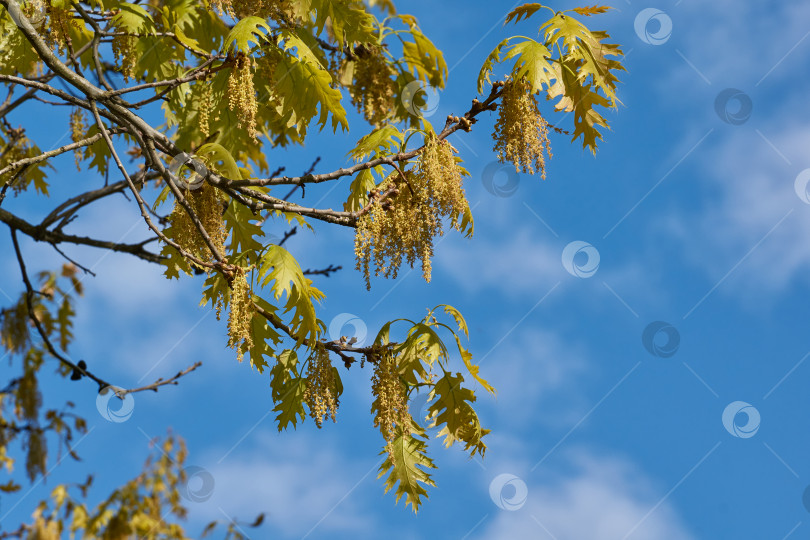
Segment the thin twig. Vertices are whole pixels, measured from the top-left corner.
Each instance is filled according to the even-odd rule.
[[[107,386],[111,386],[107,382],[71,361],[57,351],[51,342],[45,330],[35,313],[32,299],[35,293],[35,291],[29,279],[17,238],[16,229],[11,228],[11,236],[22,277],[27,292],[26,297],[26,303],[29,317],[34,324],[48,351],[62,363],[72,370],[77,371],[97,383],[100,390]]]

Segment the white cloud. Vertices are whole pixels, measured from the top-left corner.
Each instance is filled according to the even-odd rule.
[[[486,288],[494,288],[513,297],[545,292],[555,283],[566,275],[561,263],[562,246],[558,247],[551,243],[540,241],[532,237],[532,231],[526,227],[507,234],[498,241],[483,240],[478,238],[471,241],[464,238],[442,242],[436,249],[436,261],[446,275],[451,276],[464,288],[474,293]]]
[[[810,267],[810,207],[796,197],[793,184],[799,172],[810,166],[805,154],[810,140],[810,125],[795,113],[805,109],[806,97],[795,82],[795,65],[807,63],[810,44],[806,22],[810,16],[810,3],[795,0],[771,4],[743,3],[726,0],[709,3],[683,3],[666,11],[674,22],[673,41],[647,54],[676,55],[675,47],[709,79],[709,85],[687,63],[674,56],[667,61],[673,67],[657,82],[661,95],[674,107],[682,111],[687,123],[679,126],[680,140],[673,145],[672,156],[682,156],[710,127],[714,130],[674,175],[683,177],[682,169],[695,165],[696,177],[690,180],[696,192],[690,206],[664,215],[659,222],[665,233],[682,240],[687,261],[706,272],[712,284],[719,283],[730,272],[716,293],[734,291],[742,303],[758,302],[767,294],[782,290],[806,276]],[[751,97],[754,112],[748,121],[738,126],[724,125],[715,114],[713,100],[720,91],[729,86],[739,88]],[[751,40],[752,35],[769,37],[762,40]]]
[[[693,538],[670,502],[666,501],[655,507],[663,497],[663,490],[653,486],[651,480],[632,464],[619,458],[597,456],[591,453],[582,451],[569,455],[570,467],[568,474],[560,473],[547,474],[537,481],[527,481],[526,504],[514,512],[495,508],[495,516],[476,537],[482,540],[529,538],[565,540],[621,540],[626,539],[665,540],[687,540]],[[516,495],[515,487],[506,486],[500,493],[507,501]]]
[[[690,95],[693,90],[701,91],[709,87],[696,69],[709,80],[715,93],[730,85],[751,89],[767,75],[762,84],[766,87],[792,76],[798,58],[810,45],[808,40],[799,43],[808,31],[806,22],[810,16],[810,4],[800,0],[792,0],[775,3],[749,3],[730,0],[711,2],[684,2],[666,10],[673,21],[672,41],[659,48],[661,54],[672,53],[674,59],[681,67],[661,79],[661,89],[670,98],[673,88],[678,88],[680,93]],[[675,56],[675,47],[693,66]],[[761,35],[764,39],[751,39]]]
[[[222,520],[225,514],[243,521],[250,521],[261,512],[267,513],[261,531],[265,535],[271,531],[289,537],[301,538],[314,528],[313,537],[322,537],[330,531],[368,533],[374,526],[371,516],[357,500],[357,496],[348,496],[367,472],[371,471],[365,480],[375,483],[377,462],[359,463],[339,454],[324,440],[320,432],[318,441],[304,434],[290,433],[275,436],[260,432],[254,436],[263,452],[253,454],[237,451],[218,464],[221,456],[228,450],[220,447],[218,455],[211,451],[211,467],[203,465],[214,477],[214,488],[210,499],[205,502],[191,505],[193,519],[208,520]]]
[[[581,416],[584,403],[581,392],[569,391],[582,387],[583,379],[593,375],[592,367],[583,348],[574,342],[567,342],[555,332],[527,328],[517,332],[497,348],[481,364],[482,374],[498,390],[497,398],[493,405],[499,420],[499,425],[525,426],[540,421],[554,425],[569,424]],[[490,403],[489,399],[481,399],[485,403]]]
[[[710,188],[718,195],[707,198],[697,217],[683,210],[662,220],[671,235],[682,238],[686,255],[693,264],[706,270],[715,282],[719,282],[727,272],[733,270],[728,279],[731,289],[748,297],[784,289],[797,279],[805,280],[810,264],[810,206],[802,202],[795,193],[794,182],[799,172],[810,165],[804,157],[810,141],[810,127],[788,119],[790,107],[786,105],[784,113],[773,120],[780,127],[767,135],[768,142],[751,130],[743,131],[725,139],[702,155],[703,170],[711,182]]]

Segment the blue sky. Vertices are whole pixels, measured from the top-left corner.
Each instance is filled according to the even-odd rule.
[[[376,279],[368,293],[354,267],[351,231],[318,227],[316,234],[299,232],[287,245],[305,268],[341,264],[343,271],[315,283],[327,293],[320,316],[326,323],[348,312],[374,333],[385,321],[401,316],[417,318],[436,303],[452,303],[468,318],[471,352],[498,393],[494,399],[479,388],[479,413],[491,433],[483,462],[432,440],[436,486],[417,518],[375,480],[382,442],[370,416],[370,370],[354,367],[342,376],[346,389],[336,423],[277,434],[267,377],[237,363],[225,344],[225,324],[198,306],[201,281],[189,278],[169,284],[155,266],[87,249],[69,251],[96,272],[79,307],[72,354],[123,387],[142,385],[202,359],[203,367],[174,387],[135,396],[133,414],[125,423],[109,423],[97,412],[91,383],[70,385],[55,377],[43,378],[47,405],[72,399],[93,428],[77,447],[82,463],[63,461],[44,483],[2,500],[0,519],[6,529],[26,518],[57,482],[80,480],[96,471],[95,500],[137,473],[149,452],[148,439],[173,430],[189,442],[188,464],[206,469],[215,482],[208,500],[188,503],[192,535],[209,519],[268,517],[255,538],[529,538],[566,540],[807,538],[810,521],[802,496],[810,483],[810,368],[807,332],[810,258],[810,198],[806,189],[810,138],[809,5],[801,0],[764,4],[723,0],[712,2],[617,3],[613,11],[587,22],[608,31],[627,53],[617,109],[606,114],[612,125],[595,158],[562,136],[554,136],[547,180],[527,175],[490,177],[493,115],[451,139],[471,174],[465,186],[477,222],[473,240],[450,234],[437,245],[432,283],[424,284],[418,270],[391,281]],[[464,112],[475,95],[475,79],[483,59],[500,39],[516,33],[532,35],[540,19],[505,29],[500,22],[512,3],[413,0],[406,6],[445,55],[452,72],[433,119]],[[363,129],[355,116],[356,137],[313,136],[304,149],[268,152],[268,162],[294,172],[321,155],[320,171],[336,169]],[[135,205],[120,198],[111,206],[89,209],[72,229],[78,234],[103,225],[110,239],[145,237]],[[72,156],[53,179],[55,197],[97,185],[97,179],[70,171]],[[573,276],[587,266],[585,252],[563,264],[563,251],[572,242],[587,242],[599,255],[599,267],[588,277]],[[59,261],[46,246],[23,243],[32,271],[54,266]],[[349,191],[347,178],[333,190],[308,190],[308,195],[336,208]],[[2,289],[13,297],[21,291],[14,259],[4,256]],[[31,197],[19,197],[3,207],[34,219],[44,208]],[[36,138],[43,149],[55,144],[61,131],[43,124]],[[489,185],[517,187],[499,197],[485,188]],[[660,330],[644,343],[644,329],[657,322]],[[7,235],[0,235],[3,254],[11,250]],[[283,235],[281,224],[267,227],[268,234]],[[26,122],[21,109],[11,123]]]

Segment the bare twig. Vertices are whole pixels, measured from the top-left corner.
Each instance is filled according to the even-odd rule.
[[[119,392],[119,397],[122,397],[128,394],[145,391],[152,391],[157,392],[160,387],[168,385],[177,385],[179,379],[195,370],[202,365],[202,361],[197,361],[192,365],[176,374],[172,377],[166,380],[159,378],[153,383],[149,385],[137,388],[126,390]]]
[[[34,324],[48,351],[64,365],[72,371],[77,372],[97,383],[100,391],[107,387],[116,388],[116,393],[120,398],[127,394],[150,390],[157,391],[161,386],[177,384],[177,380],[198,368],[202,363],[198,362],[166,380],[160,378],[150,385],[132,389],[118,389],[86,369],[82,363],[74,363],[58,351],[53,345],[35,312],[32,299],[36,291],[31,284],[17,238],[16,229],[11,228],[12,241],[24,284],[26,288],[26,304],[29,317]]]
[[[342,266],[333,266],[331,263],[327,268],[316,270],[312,270],[308,269],[303,271],[303,275],[322,275],[329,278],[330,273],[336,272],[342,269]]]
[[[27,292],[26,297],[26,303],[29,317],[34,324],[48,351],[63,364],[72,370],[77,371],[83,375],[96,382],[99,386],[99,391],[110,384],[85,369],[74,363],[56,350],[41,323],[35,313],[32,299],[35,293],[35,291],[28,277],[24,261],[17,238],[16,229],[11,228],[11,236],[22,277]]]
[[[143,243],[133,244],[125,244],[66,234],[49,230],[41,226],[35,226],[7,211],[0,207],[0,220],[14,230],[18,230],[35,240],[47,242],[51,244],[68,243],[83,245],[106,249],[113,251],[131,254],[149,262],[160,263],[163,257],[143,249]]]

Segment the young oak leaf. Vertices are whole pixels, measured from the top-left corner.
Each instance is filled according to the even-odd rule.
[[[505,25],[511,22],[518,23],[523,19],[527,19],[545,6],[539,3],[527,3],[514,9],[507,14],[504,24]]]
[[[270,371],[271,381],[271,397],[276,404],[273,411],[278,413],[276,417],[279,432],[285,429],[291,424],[297,427],[298,417],[305,420],[304,399],[304,392],[306,388],[306,378],[300,376],[297,369],[298,359],[297,354],[291,350],[285,350],[277,356],[277,362]]]
[[[433,402],[428,409],[428,415],[434,418],[435,425],[445,424],[437,436],[444,436],[444,443],[447,448],[457,441],[465,443],[464,451],[470,451],[471,457],[477,452],[482,458],[486,450],[486,445],[481,439],[491,431],[482,428],[478,416],[471,404],[477,399],[472,390],[460,386],[464,380],[459,372],[454,377],[450,372],[445,372],[442,378],[437,381],[431,393],[430,398]]]
[[[123,2],[115,6],[118,10],[116,14],[112,17],[112,22],[115,28],[129,32],[136,33],[140,31],[149,31],[154,29],[154,23],[151,15],[140,5]]]
[[[299,376],[298,369],[298,357],[295,350],[288,349],[282,351],[275,356],[277,362],[270,371],[271,383],[271,396],[274,402],[280,401],[283,397],[285,388],[293,377]]]
[[[428,496],[424,486],[435,487],[435,483],[427,470],[436,468],[432,460],[426,454],[426,443],[416,434],[405,435],[400,431],[398,436],[391,443],[393,450],[390,454],[386,447],[381,453],[390,455],[384,460],[379,469],[378,479],[388,474],[385,480],[385,493],[396,486],[395,496],[398,503],[404,494],[406,498],[406,508],[409,503],[416,514],[424,496]]]
[[[314,11],[315,15],[315,25],[318,35],[328,23],[331,30],[339,44],[355,42],[375,42],[377,38],[374,27],[374,17],[366,11],[363,3],[356,0],[299,0],[299,9],[304,6],[307,17]]]
[[[299,123],[308,124],[317,114],[320,127],[325,127],[330,113],[333,132],[340,126],[344,130],[348,129],[346,113],[340,102],[342,95],[340,91],[331,87],[332,78],[329,72],[318,65],[283,55],[279,61],[274,73],[274,90],[281,102],[281,112],[290,127]],[[320,115],[317,111],[320,106]]]
[[[479,375],[480,367],[472,363],[473,354],[462,346],[459,336],[454,333],[454,335],[460,355],[465,366],[473,378],[489,392],[494,395],[497,391],[484,378]]]
[[[347,155],[359,162],[372,155],[378,156],[385,152],[390,153],[397,149],[403,144],[405,136],[402,132],[393,125],[388,124],[374,130],[360,139],[355,146]]]
[[[274,353],[274,349],[272,345],[276,345],[281,342],[281,336],[265,317],[255,311],[251,319],[250,328],[252,345],[249,348],[246,343],[242,343],[243,351],[248,353],[252,367],[256,368],[259,373],[263,373],[268,364],[264,357],[273,357]],[[272,313],[276,312],[276,308],[260,297],[254,295],[252,300],[266,311]]]
[[[364,169],[359,172],[353,180],[350,186],[350,196],[344,204],[344,210],[352,212],[359,211],[367,205],[369,200],[368,195],[370,191],[376,187],[376,182],[372,171],[382,174],[383,172],[382,167],[379,166],[372,169]]]
[[[420,30],[416,18],[411,15],[399,15],[400,19],[409,26],[410,31],[397,34],[403,44],[403,59],[410,68],[415,76],[436,88],[444,88],[446,78],[448,73],[448,69],[442,53]],[[413,38],[413,42],[402,39],[404,35],[409,35]]]
[[[551,54],[546,46],[531,39],[527,39],[512,46],[504,56],[503,61],[516,58],[512,73],[513,79],[518,80],[525,78],[532,84],[532,92],[543,90],[543,86],[551,86],[551,78],[554,73],[553,67],[549,61]]]
[[[409,384],[414,385],[428,377],[428,373],[424,365],[431,366],[440,358],[447,360],[449,356],[447,349],[440,337],[430,325],[422,323],[417,323],[409,330],[405,342],[396,349],[398,356],[398,364],[400,368],[400,374],[404,381]]]
[[[300,377],[289,379],[289,382],[281,388],[281,398],[272,411],[277,413],[276,418],[279,432],[284,431],[291,423],[294,429],[297,425],[299,415],[302,422],[305,418],[304,399],[304,393],[306,389],[306,378]]]
[[[501,51],[510,41],[517,36],[513,36],[505,39],[498,44],[491,52],[485,60],[479,73],[477,81],[478,94],[483,93],[484,84],[490,82],[490,76],[493,70],[493,63],[501,63]]]
[[[246,253],[249,255],[254,255],[262,250],[262,244],[255,238],[264,236],[264,232],[260,226],[254,222],[260,220],[262,216],[256,215],[247,207],[232,200],[225,213],[224,218],[226,230],[231,232],[230,250],[234,256],[241,253]],[[250,263],[254,262],[249,256],[248,260]]]
[[[227,308],[230,300],[230,289],[226,280],[222,273],[218,272],[211,272],[206,278],[203,284],[203,293],[200,306],[204,306],[210,302],[212,308],[219,306],[220,309]]]
[[[196,152],[196,156],[201,158],[208,166],[227,175],[229,179],[236,180],[240,180],[242,177],[236,161],[230,152],[220,144],[211,142],[213,143],[207,143],[199,147]]]
[[[179,279],[181,270],[188,275],[192,274],[191,268],[187,260],[180,253],[177,249],[167,244],[164,244],[160,254],[162,258],[160,262],[166,267],[164,274],[168,280],[175,278]],[[162,231],[170,238],[172,238],[172,229],[171,226]]]
[[[259,31],[262,29],[272,33],[272,29],[263,18],[253,16],[249,16],[237,22],[225,38],[224,47],[228,48],[233,44],[237,50],[247,53],[250,48],[250,42],[258,45],[266,39],[265,35]]]
[[[464,335],[469,338],[468,327],[466,321],[461,313],[457,309],[450,305],[446,304],[442,304],[437,306],[437,308],[442,307],[446,314],[450,315],[455,321],[457,325],[459,330],[463,331]]]
[[[573,8],[572,12],[573,11],[580,15],[585,16],[591,16],[595,14],[601,14],[606,12],[612,8],[609,6],[601,6],[595,5],[593,6],[587,6],[583,7]]]
[[[297,336],[297,341],[299,345],[305,341],[316,341],[322,324],[317,318],[314,307],[313,300],[318,301],[325,297],[323,293],[311,285],[312,281],[305,277],[296,259],[286,250],[282,247],[277,245],[270,245],[265,253],[261,258],[259,268],[259,277],[262,287],[272,284],[272,289],[277,300],[283,295],[287,295],[287,300],[284,313],[293,311],[293,316],[290,327]]]
[[[312,41],[312,36],[306,32],[299,29],[286,29],[281,32],[280,36],[281,40],[280,47],[294,55],[298,60],[316,65],[321,68],[329,62],[319,47],[317,47],[317,42]]]
[[[610,36],[605,32],[599,32],[593,33],[584,25],[572,17],[559,12],[541,27],[548,46],[562,38],[563,46],[567,51],[566,58],[571,58],[580,62],[577,74],[579,82],[584,85],[590,75],[595,86],[603,91],[606,97],[610,100],[611,106],[615,106],[616,99],[615,92],[617,78],[611,73],[611,69],[624,70],[619,62],[607,60],[606,56],[620,56],[623,52],[615,45],[603,44],[602,40]]]
[[[598,105],[608,107],[609,103],[607,99],[593,91],[590,84],[583,86],[577,78],[576,74],[580,64],[577,60],[564,59],[561,65],[556,66],[556,80],[553,86],[548,90],[547,99],[561,98],[555,105],[555,110],[569,112],[574,111],[574,120],[575,130],[572,137],[572,141],[581,136],[583,137],[583,147],[588,148],[595,154],[598,139],[603,138],[596,126],[608,128],[607,121],[593,108]]]

